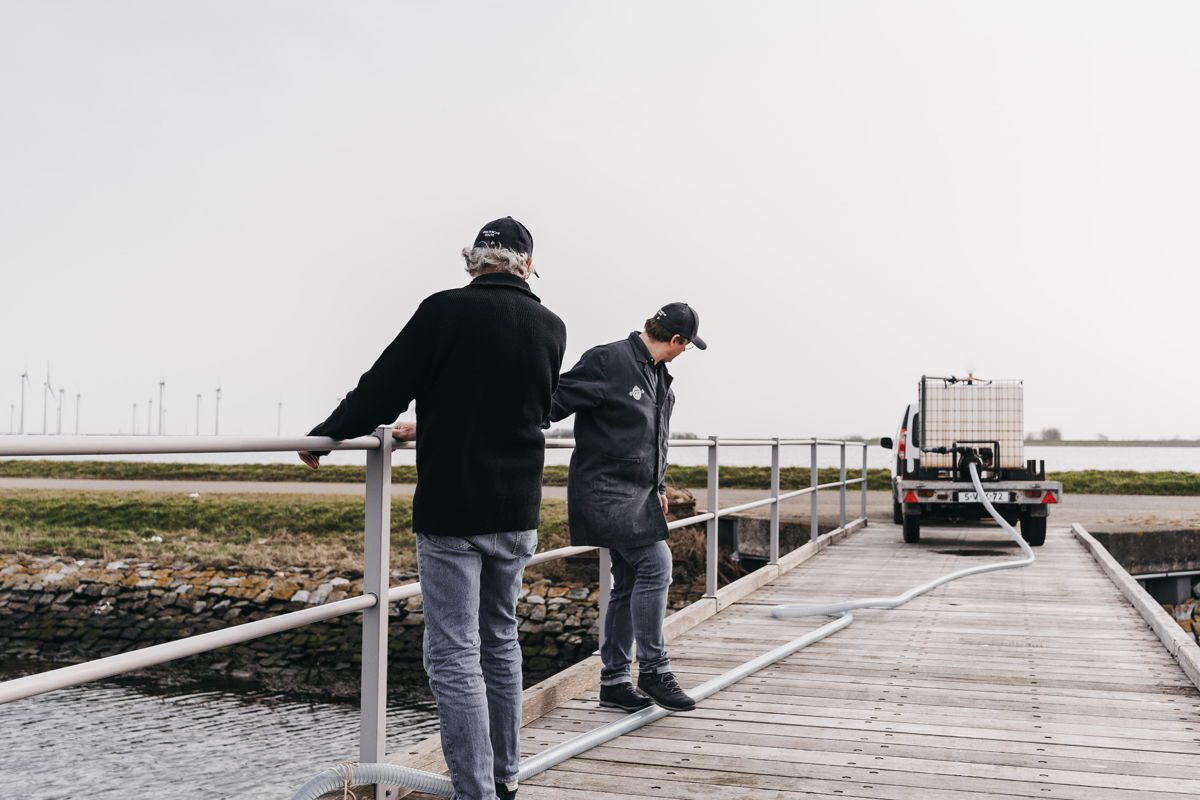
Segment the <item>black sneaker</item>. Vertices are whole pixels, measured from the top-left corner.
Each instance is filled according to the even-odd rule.
[[[635,712],[647,707],[652,704],[651,699],[633,688],[632,682],[613,685],[602,685],[600,689],[600,706],[619,709],[629,712]]]
[[[495,789],[497,797],[501,800],[514,800],[518,791],[518,785],[516,779],[509,784],[499,782],[495,782]]]
[[[671,671],[659,673],[640,673],[638,680],[638,688],[660,706],[672,711],[689,711],[695,708],[695,701],[682,691]]]

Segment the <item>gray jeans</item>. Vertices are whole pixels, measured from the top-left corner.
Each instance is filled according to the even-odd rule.
[[[524,567],[536,549],[536,530],[459,537],[417,534],[417,551],[424,610],[424,663],[441,722],[441,743],[454,788],[453,800],[496,800],[494,782],[508,783],[516,779],[520,758],[519,737],[522,701],[522,655],[517,635],[516,605]]]
[[[631,682],[632,647],[636,638],[639,672],[654,673],[671,671],[663,634],[663,623],[667,600],[667,592],[672,576],[672,555],[666,541],[659,541],[647,546],[610,548],[614,583],[605,621],[605,640],[601,650],[602,663],[601,685],[614,685]]]

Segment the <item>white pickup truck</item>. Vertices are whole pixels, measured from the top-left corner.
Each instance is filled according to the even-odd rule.
[[[895,440],[884,437],[880,443],[885,449],[896,449],[892,470],[893,520],[902,525],[905,542],[919,543],[922,521],[978,519],[987,517],[967,469],[974,462],[988,499],[1011,525],[1019,522],[1021,535],[1032,547],[1044,544],[1049,508],[1062,500],[1062,483],[1046,480],[1044,463],[1024,459],[1023,385],[1021,381],[986,381],[970,376],[966,378],[921,377],[918,402],[906,407]]]

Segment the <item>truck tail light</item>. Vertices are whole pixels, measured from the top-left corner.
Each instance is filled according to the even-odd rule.
[[[1042,496],[1042,491],[1039,489],[1033,489],[1031,490],[1025,490],[1024,493],[1025,497],[1030,498],[1038,498]]]
[[[933,497],[935,493],[934,490],[924,489],[918,491],[919,497],[925,498],[929,498]]]
[[[900,433],[897,451],[898,460],[905,460],[906,456],[906,437],[907,429],[902,427]]]
[[[903,502],[907,504],[910,503],[914,503],[918,502],[915,493],[910,489],[906,494]]]
[[[1044,496],[1042,500],[1042,504],[1057,504],[1057,500],[1054,495],[1051,491],[1047,491]]]

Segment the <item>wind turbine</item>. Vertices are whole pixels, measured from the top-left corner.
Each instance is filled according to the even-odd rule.
[[[131,435],[137,436],[136,435],[137,404],[135,401],[132,405]]]
[[[25,386],[30,383],[27,367],[21,375],[21,403],[20,422],[19,433],[24,435],[25,405]]]
[[[80,431],[80,409],[81,393],[77,393],[76,398],[76,410],[75,431],[75,435],[79,435]]]
[[[198,437],[200,434],[200,425],[201,403],[201,394],[197,392],[196,399],[196,417],[195,432]]]
[[[47,362],[46,377],[43,388],[43,435],[48,434],[48,406],[47,395],[53,396],[54,391],[50,381],[50,376],[49,365]]]
[[[57,422],[56,435],[61,435],[62,431],[62,409],[65,391],[64,389],[60,388],[58,394],[57,417]]]
[[[147,435],[152,435],[153,433],[152,423],[153,411],[153,398],[148,399],[147,416]]]
[[[277,436],[282,434],[281,433],[282,407],[282,401],[279,401],[277,407]]]
[[[214,435],[219,435],[219,417],[221,394],[221,388],[219,383],[215,393],[215,412]]]
[[[164,400],[165,380],[160,378],[159,387],[159,407],[158,430],[158,435],[163,435],[164,430],[165,412]]]

